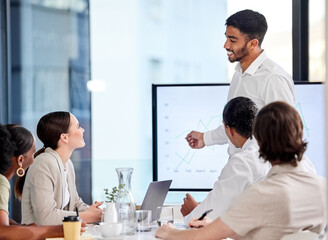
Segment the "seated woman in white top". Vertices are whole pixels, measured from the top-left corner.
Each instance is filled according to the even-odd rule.
[[[163,239],[222,239],[226,238],[253,239],[281,239],[284,235],[304,230],[308,230],[319,234],[326,225],[327,217],[326,183],[325,179],[313,173],[306,171],[303,165],[299,164],[303,157],[307,144],[302,140],[303,134],[303,126],[300,116],[294,108],[283,102],[273,102],[260,110],[255,120],[253,132],[258,143],[260,156],[271,163],[272,167],[266,178],[247,187],[243,194],[239,196],[231,206],[223,215],[212,222],[208,219],[199,221],[195,218],[189,224],[194,229],[188,230],[178,230],[171,224],[165,225],[157,230],[156,236]]]
[[[82,201],[77,192],[75,182],[75,174],[73,164],[70,157],[74,150],[85,146],[83,135],[84,129],[80,126],[78,121],[74,115],[68,112],[52,112],[42,117],[37,126],[37,134],[39,138],[45,146],[36,153],[34,162],[29,169],[25,180],[22,197],[22,223],[27,224],[34,223],[40,225],[56,225],[61,223],[64,216],[72,215],[76,215],[75,209],[78,208],[82,220],[87,223],[93,222],[97,222],[101,220],[102,209],[98,208],[103,202],[96,202],[90,207]]]

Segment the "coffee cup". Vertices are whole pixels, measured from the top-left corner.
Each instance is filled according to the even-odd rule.
[[[80,240],[81,228],[81,219],[77,216],[65,216],[63,220],[63,224],[64,238],[66,240]]]
[[[102,222],[98,224],[100,226],[96,225],[95,228],[94,228],[96,232],[101,233],[102,236],[105,237],[114,237],[120,235],[120,234],[122,230],[122,223],[116,223]]]

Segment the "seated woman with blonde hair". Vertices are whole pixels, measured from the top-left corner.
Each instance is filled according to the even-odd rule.
[[[33,155],[35,151],[35,140],[32,134],[26,129],[18,125],[11,124],[9,125],[0,125],[0,239],[9,239],[13,240],[18,239],[25,239],[34,240],[43,239],[47,237],[59,237],[63,236],[63,226],[45,226],[41,227],[37,226],[27,226],[10,225],[8,224],[15,222],[9,218],[9,212],[8,205],[11,191],[9,182],[16,173],[20,177],[24,176],[26,170],[33,161],[34,159]]]
[[[61,223],[64,216],[76,215],[75,209],[77,208],[83,221],[87,223],[98,222],[101,220],[102,211],[99,207],[103,202],[96,202],[90,206],[84,203],[77,193],[75,182],[75,176],[74,167],[70,157],[74,150],[86,146],[83,137],[84,129],[80,126],[78,121],[74,115],[68,112],[52,112],[42,117],[38,123],[37,128],[37,135],[45,146],[36,153],[34,162],[29,169],[26,178],[23,189],[22,200],[22,223],[27,224],[35,223],[39,225],[56,225]]]

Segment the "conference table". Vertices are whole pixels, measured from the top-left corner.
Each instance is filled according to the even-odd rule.
[[[87,228],[86,232],[82,234],[81,240],[95,240],[93,239],[100,240],[159,240],[159,239],[155,237],[155,233],[158,228],[157,222],[156,224],[155,221],[152,225],[151,231],[149,232],[135,232],[135,234],[130,236],[121,236],[110,238],[104,238],[98,233],[93,229],[95,225],[87,225],[88,228]],[[183,222],[179,221],[176,221],[174,225],[179,229],[185,229],[185,226]],[[225,240],[233,240],[229,238],[228,238]]]
[[[127,235],[129,236],[124,235],[120,235],[116,237],[112,237],[106,238],[101,236],[101,234],[97,232],[94,228],[96,225],[91,224],[87,224],[87,227],[86,232],[82,233],[81,240],[157,240],[159,239],[155,237],[155,233],[158,228],[158,226],[156,222],[155,221],[152,225],[151,230],[150,232],[138,232],[136,231],[134,235]],[[184,225],[183,221],[176,221],[174,225],[179,229],[185,229],[185,225]],[[45,240],[64,240],[64,238],[48,238]],[[225,240],[233,240],[229,238],[228,238]]]
[[[87,226],[86,230],[81,236],[81,240],[154,240],[159,238],[155,238],[155,233],[158,228],[157,222],[154,221],[151,225],[151,231],[149,232],[140,232],[136,231],[134,235],[120,235],[116,237],[109,238],[105,238],[101,236],[101,234],[98,229],[97,231],[94,227],[98,225],[91,224],[87,224]],[[174,225],[179,229],[185,229],[186,225],[184,224],[183,217],[180,212],[180,205],[171,205],[173,206],[174,214]],[[64,240],[64,238],[48,238],[45,240]]]
[[[83,240],[152,240],[156,239],[158,240],[159,239],[155,238],[155,233],[158,228],[158,226],[153,223],[152,227],[150,232],[138,232],[136,231],[134,235],[120,235],[116,237],[110,237],[106,238],[101,236],[102,235],[93,228],[97,225],[87,224],[87,228],[85,232],[83,233],[82,234],[80,239]],[[46,238],[46,240],[64,240],[63,236],[58,238]]]
[[[158,228],[158,226],[155,222],[153,225],[152,223],[151,231],[149,232],[140,232],[136,231],[134,235],[122,235],[115,237],[110,238],[106,238],[102,237],[100,233],[97,232],[94,228],[95,225],[87,225],[87,229],[85,233],[82,234],[81,240],[93,239],[106,240],[152,240],[156,239],[158,240],[159,239],[155,238],[155,233]]]

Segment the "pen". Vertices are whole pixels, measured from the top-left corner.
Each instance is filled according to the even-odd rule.
[[[197,221],[203,220],[208,213],[214,210],[212,209],[210,209],[206,211],[201,215],[202,216],[198,218]],[[190,226],[190,228],[193,228],[193,226]]]
[[[201,215],[202,216],[197,219],[198,221],[203,220],[208,213],[214,210],[212,209],[210,209],[206,211]]]

